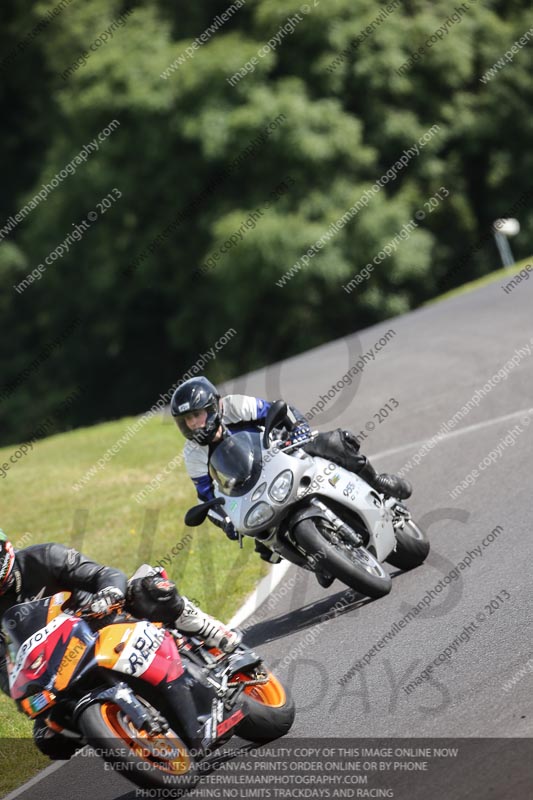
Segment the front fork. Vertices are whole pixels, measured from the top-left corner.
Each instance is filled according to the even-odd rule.
[[[325,504],[317,498],[313,498],[311,502],[322,510],[323,514],[335,532],[335,534],[347,543],[355,547],[359,547],[364,544],[362,537],[346,524]]]
[[[73,716],[76,721],[84,710],[90,705],[108,701],[118,705],[123,712],[127,715],[138,730],[145,730],[149,733],[158,733],[168,729],[165,719],[140,702],[132,688],[124,682],[119,682],[105,689],[100,688],[92,691],[85,695],[76,705]]]
[[[364,546],[364,541],[360,535],[344,522],[324,503],[318,497],[312,497],[308,507],[299,514],[297,519],[292,518],[289,524],[288,539],[293,548],[289,548],[283,541],[282,535],[277,537],[276,550],[288,560],[300,567],[316,573],[317,565],[317,557],[304,552],[294,541],[290,532],[301,520],[309,518],[314,520],[321,519],[327,521],[333,532],[332,541],[334,537],[341,542],[356,547]]]

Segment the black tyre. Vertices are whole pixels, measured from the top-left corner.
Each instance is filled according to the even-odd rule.
[[[295,708],[294,703],[290,695],[280,682],[272,673],[267,672],[268,682],[244,688],[243,710],[246,716],[236,728],[236,734],[252,742],[263,743],[271,741],[287,734],[293,723],[295,715]],[[232,676],[232,681],[238,680],[249,681],[251,676],[241,673]]]
[[[299,545],[310,555],[316,556],[319,565],[322,570],[329,573],[354,590],[373,598],[378,598],[384,596],[390,592],[392,584],[390,577],[380,563],[366,548],[352,546],[342,542],[329,541],[329,537],[333,538],[334,534],[325,521],[320,519],[322,530],[318,530],[313,517],[303,520],[295,526],[294,536]]]
[[[426,559],[430,549],[430,544],[425,534],[413,520],[406,520],[403,528],[395,532],[397,543],[396,548],[387,558],[388,563],[403,570],[410,570],[422,564]]]
[[[152,735],[137,729],[131,720],[117,704],[111,701],[89,705],[79,717],[79,726],[87,742],[95,749],[97,754],[120,771],[122,775],[141,787],[175,789],[177,797],[193,788],[198,779],[197,766],[187,747],[177,734],[170,730],[164,734]],[[137,697],[145,704],[144,699]]]

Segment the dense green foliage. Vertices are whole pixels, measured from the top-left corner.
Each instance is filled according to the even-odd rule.
[[[226,21],[220,17],[216,30],[197,40],[230,5],[228,0],[181,3],[159,0],[122,3],[117,0],[6,0],[2,5],[2,113],[11,123],[2,130],[3,190],[0,199],[0,229],[115,119],[114,130],[9,232],[3,229],[0,246],[1,362],[0,410],[3,443],[145,410],[231,327],[238,332],[208,366],[213,379],[239,374],[416,306],[435,295],[499,265],[489,226],[497,216],[518,215],[523,229],[512,245],[517,256],[528,256],[533,228],[530,182],[532,167],[533,89],[531,74],[533,40],[525,44],[485,82],[479,80],[532,25],[527,0],[469,1],[453,8],[443,0],[398,0],[380,5],[372,0],[236,0]],[[275,282],[407,151],[435,124],[439,128],[421,150],[283,287]],[[426,215],[351,294],[343,289],[422,209]],[[66,237],[94,210],[99,214],[77,241]],[[433,208],[423,206],[443,186],[450,193]],[[45,258],[67,239],[68,251],[46,265]],[[233,233],[236,244],[223,255],[219,250]],[[19,286],[33,270],[36,277],[21,291]],[[108,195],[109,208],[97,205]],[[269,40],[275,45],[258,56]]]

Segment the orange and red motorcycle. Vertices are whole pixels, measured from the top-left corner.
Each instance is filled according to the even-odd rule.
[[[71,612],[65,608],[70,593],[60,593],[53,596],[16,605],[3,615],[2,626],[7,643],[7,658],[11,696],[31,719],[40,718],[54,731],[79,739],[80,747],[89,743],[98,755],[140,787],[190,789],[198,781],[200,760],[235,734],[253,742],[266,742],[287,734],[294,720],[294,705],[288,693],[255,652],[241,644],[231,655],[206,647],[202,641],[148,620],[139,620],[117,608],[113,615],[97,619],[86,610]]]

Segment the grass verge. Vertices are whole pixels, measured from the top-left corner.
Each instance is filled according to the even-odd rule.
[[[486,285],[500,281],[506,284],[527,266],[533,267],[533,255],[528,258],[524,259],[509,267],[492,272],[480,278],[462,285],[441,295],[430,300],[423,304],[425,307],[469,292]],[[526,279],[525,277],[519,280]]]

